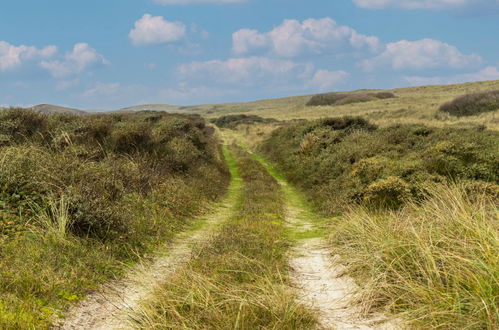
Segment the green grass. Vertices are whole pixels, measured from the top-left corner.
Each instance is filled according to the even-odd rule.
[[[200,117],[152,113],[84,116],[48,115],[22,110],[6,110],[0,113],[0,328],[47,329],[55,317],[63,314],[69,307],[106,281],[120,277],[127,265],[147,258],[156,247],[173,238],[176,233],[189,228],[195,216],[202,213],[225,192],[228,181],[228,173],[216,138]]]
[[[314,326],[314,319],[312,315],[295,302],[293,294],[289,289],[286,277],[288,243],[283,222],[284,217],[283,196],[278,183],[266,171],[259,163],[247,156],[239,150],[232,148],[235,153],[240,175],[244,183],[243,193],[232,216],[209,243],[199,248],[193,260],[167,283],[160,287],[152,300],[144,303],[142,312],[135,317],[137,328],[158,329],[176,328],[235,329],[304,329]]]

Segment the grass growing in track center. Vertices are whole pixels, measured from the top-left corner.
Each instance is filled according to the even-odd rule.
[[[270,329],[274,328],[297,329],[312,328],[315,322],[313,316],[296,302],[286,283],[287,259],[286,252],[289,244],[286,238],[286,231],[283,224],[284,218],[283,194],[278,183],[260,164],[238,148],[231,147],[231,152],[235,154],[240,175],[244,182],[243,194],[231,217],[210,242],[199,248],[192,261],[174,276],[171,281],[158,288],[154,298],[144,304],[141,313],[135,316],[137,328],[165,329],[169,328],[216,329]]]

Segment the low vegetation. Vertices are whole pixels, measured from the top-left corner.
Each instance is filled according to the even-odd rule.
[[[458,181],[470,181],[484,191],[497,192],[499,179],[499,133],[474,129],[431,128],[419,125],[400,125],[387,128],[378,128],[362,118],[344,117],[346,118],[325,119],[303,123],[299,123],[278,129],[261,145],[260,150],[271,160],[275,162],[291,182],[307,192],[317,207],[324,213],[329,215],[338,213],[354,204],[395,209],[401,206],[410,199],[420,199],[427,185],[433,183]]]
[[[152,300],[144,304],[142,313],[136,316],[137,327],[146,329],[175,329],[179,328],[198,329],[305,329],[314,327],[314,319],[311,314],[295,302],[286,283],[287,261],[286,252],[288,244],[283,223],[284,216],[283,195],[278,183],[258,162],[250,158],[239,149],[231,148],[236,157],[239,174],[244,182],[243,194],[232,216],[213,239],[198,250],[193,260],[169,282],[159,288]]]
[[[453,100],[442,105],[439,109],[440,112],[445,112],[457,117],[477,115],[486,112],[491,112],[499,110],[499,90],[492,91],[467,94],[456,98]]]
[[[434,186],[427,190],[427,195],[422,203],[411,202],[398,212],[383,212],[361,208],[354,209],[332,224],[330,243],[336,253],[341,254],[347,267],[346,271],[363,284],[362,301],[368,312],[384,308],[402,316],[409,328],[430,329],[497,329],[499,325],[499,234],[497,201],[484,194],[479,195],[471,194],[468,186],[459,184]]]
[[[234,129],[240,125],[249,125],[258,123],[263,124],[274,123],[278,121],[272,118],[263,118],[259,116],[255,115],[249,115],[241,114],[239,115],[232,115],[222,116],[217,118],[211,119],[211,122],[221,128],[225,128]]]
[[[380,99],[394,98],[395,94],[388,92],[369,92],[361,93],[355,92],[357,93],[331,93],[319,94],[312,96],[306,105],[309,106],[336,106],[357,103],[368,102]]]
[[[499,325],[498,299],[499,295],[499,229],[497,216],[499,199],[499,133],[474,129],[430,128],[419,125],[401,125],[385,128],[378,128],[362,118],[322,119],[279,128],[260,146],[260,150],[277,165],[289,180],[303,190],[322,213],[336,216],[330,222],[330,244],[334,252],[341,255],[348,274],[355,278],[361,287],[361,300],[367,311],[390,311],[417,328],[451,328],[496,329]]]
[[[124,265],[147,255],[157,244],[165,241],[188,224],[187,218],[202,211],[207,203],[217,198],[225,191],[229,176],[213,131],[200,117],[148,112],[143,113],[76,116],[65,114],[50,115],[26,110],[11,109],[0,111],[0,328],[47,328],[54,316],[104,281],[121,273]]]

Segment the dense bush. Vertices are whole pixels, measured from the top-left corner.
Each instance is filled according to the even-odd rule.
[[[54,196],[67,196],[70,221],[68,228],[75,234],[93,236],[108,240],[132,231],[129,216],[119,209],[129,194],[138,193],[146,196],[163,181],[178,175],[186,176],[201,166],[209,165],[222,176],[225,172],[216,155],[218,151],[211,130],[205,127],[202,118],[195,116],[183,116],[152,113],[77,116],[65,115],[47,115],[26,110],[11,109],[0,113],[0,134],[4,145],[0,150],[0,185],[2,194],[20,196],[19,203],[10,205],[14,214],[28,215],[35,206],[43,208],[43,201]],[[20,207],[22,201],[28,203],[30,207]]]
[[[211,122],[221,128],[226,128],[233,129],[240,125],[247,124],[251,125],[257,123],[270,123],[277,122],[277,120],[272,118],[263,118],[259,116],[255,115],[249,115],[242,114],[238,115],[232,115],[222,116],[211,120]]]
[[[499,89],[494,91],[485,92],[479,93],[474,93],[468,94],[458,97],[452,101],[444,104],[439,108],[439,111],[448,113],[455,116],[470,116],[477,115],[481,113],[495,111],[499,110]]]
[[[322,211],[328,214],[336,213],[352,203],[393,208],[399,207],[409,200],[421,198],[428,184],[458,180],[472,181],[484,187],[483,191],[495,192],[499,178],[499,133],[490,131],[480,131],[475,129],[431,128],[422,126],[402,125],[386,128],[378,128],[361,118],[348,118],[324,119],[303,123],[299,123],[278,129],[261,145],[260,150],[281,169],[290,181],[308,192],[312,199]]]
[[[367,93],[331,93],[319,94],[315,95],[307,102],[306,106],[316,106],[331,105],[336,106],[355,103],[366,102],[373,101],[379,99],[384,99],[393,98],[396,96],[392,93],[388,92],[371,92]]]

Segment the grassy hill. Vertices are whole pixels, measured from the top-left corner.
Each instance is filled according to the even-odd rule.
[[[147,104],[143,105],[132,106],[124,108],[123,108],[117,111],[124,112],[125,112],[132,111],[130,112],[139,111],[156,111],[173,112],[177,112],[185,110],[185,108],[191,108],[189,107],[185,107],[166,104]]]
[[[76,114],[83,114],[87,113],[85,111],[72,108],[54,105],[46,104],[40,104],[29,108],[30,110],[37,111],[44,113],[57,113]]]
[[[499,116],[497,111],[481,114],[477,116],[461,117],[452,116],[438,111],[441,105],[452,100],[457,97],[465,94],[495,90],[499,90],[499,81],[488,81],[449,85],[443,85],[414,87],[386,90],[395,94],[396,98],[380,99],[367,102],[328,106],[310,106],[306,105],[313,95],[296,96],[292,97],[257,101],[244,103],[233,103],[195,106],[185,109],[211,117],[216,117],[229,114],[251,114],[279,119],[316,119],[325,117],[362,116],[374,123],[381,126],[389,126],[396,123],[423,124],[440,127],[447,126],[479,126],[484,125],[490,129],[499,130]],[[371,92],[373,90],[361,90],[348,93]]]

